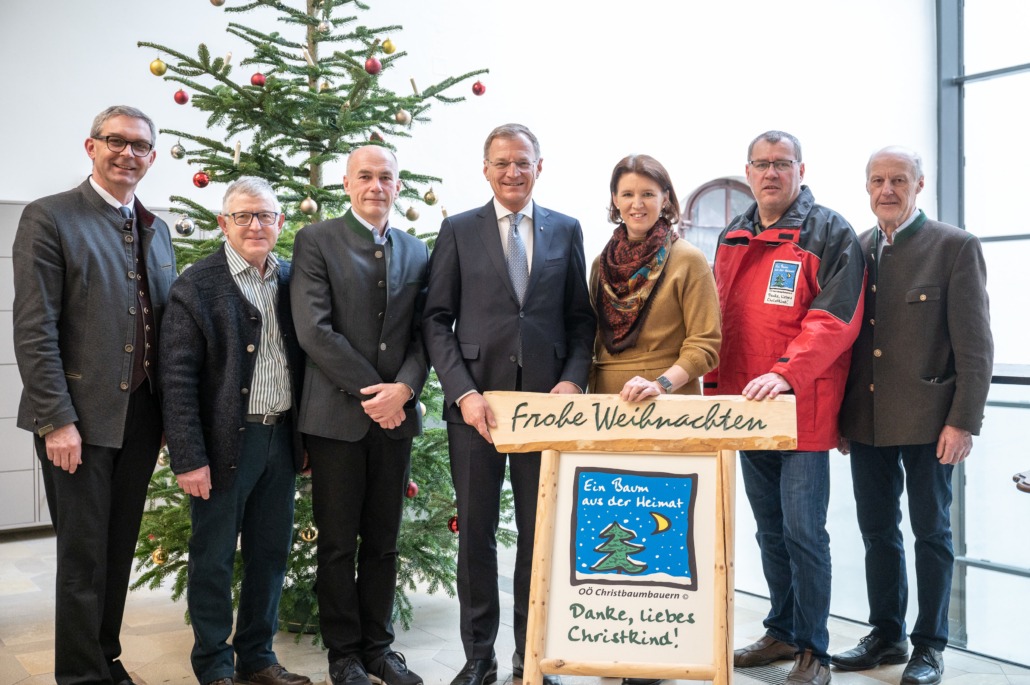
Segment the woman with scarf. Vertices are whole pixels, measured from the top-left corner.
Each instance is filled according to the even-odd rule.
[[[713,274],[702,252],[678,236],[679,206],[668,172],[656,159],[646,155],[629,155],[617,164],[611,176],[609,220],[617,225],[609,241],[593,264],[590,278],[591,294],[599,323],[589,392],[620,395],[624,401],[638,401],[666,393],[701,394],[699,377],[717,366],[721,339],[719,302]]]

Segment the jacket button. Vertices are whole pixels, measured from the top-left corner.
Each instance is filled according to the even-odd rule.
[[[382,281],[382,280],[378,282],[378,287],[380,288],[384,288],[386,284],[385,285],[385,281]]]
[[[238,430],[238,432],[245,432],[245,427],[240,427]]]
[[[249,393],[249,389],[245,387],[241,389],[241,393],[242,395],[246,395]]]
[[[878,358],[882,356],[882,350],[878,349],[873,350],[873,355]]]
[[[384,318],[384,312],[379,312],[377,317],[380,321],[381,320]]]
[[[374,256],[377,258],[382,258],[384,253],[380,250],[376,250],[378,251],[375,251]]]
[[[525,317],[525,313],[522,311],[519,312],[519,317],[520,319]]]
[[[921,302],[922,301],[926,301],[927,297],[925,294],[920,294],[919,298]]]
[[[136,308],[134,307],[129,307],[128,312],[131,315],[135,315],[136,313]]]
[[[877,289],[875,284],[874,283],[871,287],[871,291],[874,293],[875,293]]]
[[[124,351],[128,353],[132,352],[134,348],[132,344],[126,344],[124,347]]]
[[[875,326],[875,320],[874,318],[870,318],[869,321],[870,325]]]
[[[128,274],[127,273],[129,279],[134,280],[135,280],[136,276],[135,272],[133,271],[129,271]]]
[[[253,344],[249,344],[246,349],[248,353],[249,352],[252,353],[255,351],[255,347]]]
[[[380,347],[380,350],[386,350],[387,348],[387,347],[386,343],[381,343],[379,347]]]
[[[509,360],[514,363],[515,362],[517,362],[517,358],[516,355],[510,355]]]
[[[870,384],[869,387],[870,392],[873,392],[874,390],[874,384]]]
[[[121,382],[119,386],[121,390],[125,391],[126,390],[128,389],[128,383],[125,382]]]
[[[123,240],[127,243],[132,243],[133,241],[133,236],[131,235],[125,235]]]

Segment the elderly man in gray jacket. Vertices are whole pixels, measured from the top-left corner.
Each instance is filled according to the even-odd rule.
[[[93,164],[90,177],[75,189],[29,203],[21,216],[13,248],[15,298],[13,316],[15,352],[23,386],[17,426],[34,433],[50,514],[57,536],[55,675],[58,685],[86,683],[132,684],[131,678],[120,661],[120,630],[133,556],[147,490],[160,446],[162,427],[155,378],[158,331],[169,288],[175,276],[174,256],[167,225],[144,208],[134,191],[155,160],[156,126],[141,110],[126,106],[108,107],[95,118],[84,147]]]
[[[861,332],[853,349],[850,372],[840,416],[841,435],[850,442],[852,474],[859,524],[866,550],[866,579],[872,631],[853,649],[831,657],[838,670],[866,670],[881,664],[908,663],[901,677],[902,685],[931,685],[941,681],[944,649],[948,639],[948,612],[954,556],[950,525],[953,468],[971,453],[972,435],[979,434],[992,373],[993,343],[990,326],[985,263],[978,238],[964,230],[928,219],[915,202],[925,183],[919,155],[904,148],[888,147],[873,154],[867,165],[867,190],[878,225],[860,236],[869,274]],[[908,482],[909,519],[915,539],[918,615],[911,637],[914,648],[909,658],[905,618],[909,594],[900,521],[900,495]]]

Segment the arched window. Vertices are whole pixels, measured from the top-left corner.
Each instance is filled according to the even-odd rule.
[[[719,235],[734,217],[744,212],[754,200],[753,195],[746,181],[739,177],[724,177],[707,182],[695,190],[686,201],[680,225],[680,235],[697,247],[705,254],[710,264],[713,263]]]

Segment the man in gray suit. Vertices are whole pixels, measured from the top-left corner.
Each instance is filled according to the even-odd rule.
[[[17,426],[33,432],[57,543],[55,677],[58,684],[132,683],[120,660],[120,629],[133,556],[147,490],[161,442],[162,424],[155,383],[159,326],[176,269],[167,225],[144,208],[134,191],[155,159],[156,128],[151,120],[136,108],[116,105],[97,115],[84,146],[93,163],[91,176],[76,189],[31,202],[22,214],[13,248],[15,295],[13,318],[15,351],[23,385]]]
[[[418,397],[429,372],[419,326],[427,282],[428,248],[422,241],[389,225],[389,215],[400,186],[397,160],[387,148],[369,145],[351,152],[343,182],[352,207],[343,217],[303,228],[296,236],[291,300],[298,339],[308,358],[299,421],[310,459],[314,518],[319,531],[317,585],[321,634],[328,650],[329,672],[333,685],[369,685],[369,673],[388,685],[421,685],[422,678],[408,669],[403,655],[390,649],[394,638],[391,621],[396,581],[397,540],[409,471],[412,439],[422,431]],[[354,564],[360,538],[360,560]]]
[[[887,147],[873,154],[867,165],[867,190],[878,225],[859,236],[869,274],[861,331],[853,349],[851,366],[840,416],[843,453],[849,449],[859,525],[866,550],[866,579],[872,631],[853,649],[833,656],[831,661],[838,670],[866,670],[878,665],[907,663],[901,678],[902,685],[929,685],[940,682],[944,668],[942,652],[948,642],[948,613],[954,557],[950,524],[953,468],[970,455],[973,435],[979,434],[992,374],[993,349],[984,259],[978,238],[964,230],[928,219],[915,202],[925,183],[919,155],[905,148]],[[909,659],[905,619],[908,597],[905,556],[901,529],[900,497],[907,481],[909,518],[915,539],[918,615],[911,637],[914,648]]]
[[[499,624],[496,541],[500,495],[508,456],[494,449],[488,428],[497,424],[482,394],[490,389],[579,394],[586,385],[596,324],[587,289],[581,227],[577,220],[534,204],[531,193],[542,168],[539,141],[527,127],[509,123],[491,131],[484,146],[484,174],[495,195],[486,205],[444,220],[431,258],[429,291],[423,324],[427,348],[444,390],[452,474],[458,509],[459,545],[457,589],[460,603],[461,635],[467,662],[451,685],[488,685],[498,679],[494,646]],[[509,461],[518,537],[514,585],[514,676],[522,677],[540,462],[540,453],[517,454]],[[556,676],[545,676],[552,685],[559,680]]]

